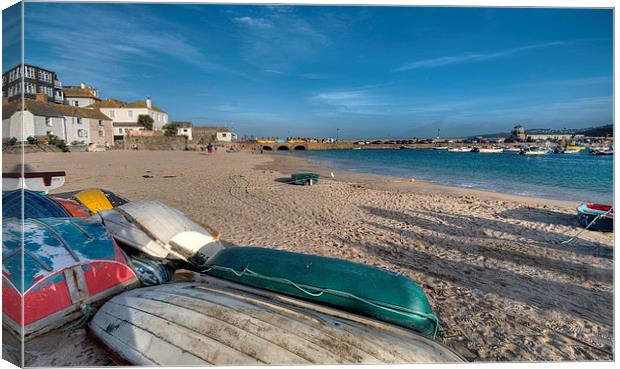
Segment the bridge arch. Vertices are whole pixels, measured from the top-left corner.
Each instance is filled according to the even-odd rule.
[[[289,151],[289,147],[286,145],[282,145],[278,147],[277,150],[278,151]]]
[[[262,150],[267,151],[273,151],[272,147],[267,145],[263,145],[261,148]]]
[[[294,148],[295,151],[301,151],[306,150],[306,147],[303,145],[296,145]]]

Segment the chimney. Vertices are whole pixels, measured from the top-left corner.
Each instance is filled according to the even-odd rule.
[[[146,102],[146,104],[147,108],[151,109],[152,107],[152,101],[150,97],[147,97]]]
[[[36,93],[35,98],[36,101],[43,102],[48,102],[48,95],[44,93]]]
[[[85,83],[83,82],[80,83],[80,88],[83,89],[85,89],[87,87]]]

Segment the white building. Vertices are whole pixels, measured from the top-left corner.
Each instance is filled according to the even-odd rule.
[[[176,135],[181,136],[186,136],[188,137],[188,141],[190,141],[193,139],[192,134],[192,126],[191,122],[175,122],[173,123],[177,125],[177,130]]]
[[[27,141],[28,137],[43,139],[50,134],[56,136],[65,141],[66,145],[74,145],[83,144],[87,145],[94,144],[105,146],[113,145],[112,122],[109,117],[96,110],[86,109],[73,106],[51,103],[47,101],[47,94],[37,94],[37,100],[25,99],[24,110],[22,114],[20,101],[3,102],[3,112],[2,133],[3,141],[14,138],[21,142]]]
[[[112,119],[114,128],[114,136],[121,138],[131,130],[144,130],[143,126],[137,123],[139,115],[150,115],[153,119],[153,130],[161,130],[164,125],[168,124],[168,114],[158,107],[153,104],[151,98],[145,100],[128,103],[113,99],[107,99],[99,101],[87,107],[97,109]]]
[[[232,141],[237,139],[237,135],[233,132],[226,128],[220,128],[216,133],[216,140],[220,142],[232,142]]]
[[[83,107],[91,105],[96,103],[101,100],[99,97],[99,93],[97,89],[88,86],[84,83],[81,83],[80,86],[65,86],[63,89],[65,100],[64,99],[65,104],[73,106]]]

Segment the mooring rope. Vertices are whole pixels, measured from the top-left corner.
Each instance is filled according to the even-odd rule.
[[[562,242],[560,243],[563,244],[568,244],[571,242],[580,235],[580,234],[589,229],[590,226],[592,225],[601,218],[605,217],[606,216],[613,211],[613,207],[605,213],[600,214],[595,217],[585,228],[579,231],[579,232],[569,239]]]

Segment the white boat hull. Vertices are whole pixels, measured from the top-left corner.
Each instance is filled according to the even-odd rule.
[[[111,351],[122,364],[179,366],[190,365],[257,365],[344,364],[349,363],[380,364],[448,362],[463,361],[459,356],[441,344],[399,327],[319,305],[211,277],[200,276],[200,282],[179,282],[138,289],[117,296],[101,307],[89,325],[92,335]]]
[[[182,260],[201,266],[205,261],[223,248],[219,240],[219,234],[193,221],[177,210],[155,200],[141,200],[126,203],[114,209],[102,212],[101,216],[103,222],[115,239],[137,249],[150,256],[163,259]]]

